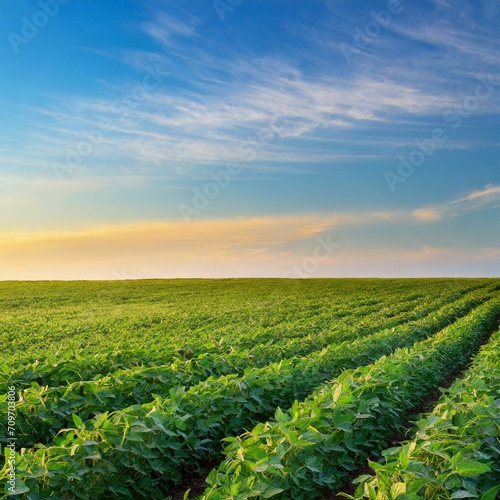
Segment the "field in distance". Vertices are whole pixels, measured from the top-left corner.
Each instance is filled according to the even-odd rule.
[[[447,380],[449,386],[485,344],[491,350],[498,342],[488,343],[500,319],[500,279],[199,279],[98,282],[0,282],[0,330],[3,352],[0,374],[5,393],[0,395],[0,422],[5,461],[0,477],[3,492],[27,498],[172,498],[328,498],[343,489],[358,498],[388,498],[425,498],[438,482],[405,486],[406,478],[398,468],[399,489],[384,493],[382,471],[354,481],[368,463],[383,463],[383,450],[410,427],[408,415],[424,403],[438,403],[437,389]],[[500,469],[479,443],[470,456],[454,458],[456,468],[464,470],[469,459],[469,475],[451,472],[447,489],[478,498],[500,485]],[[382,426],[379,408],[383,401],[391,417]],[[477,359],[482,368],[494,358],[490,352]],[[476,384],[480,377],[477,370],[468,376]],[[7,404],[15,393],[15,413]],[[380,406],[371,404],[375,394]]]

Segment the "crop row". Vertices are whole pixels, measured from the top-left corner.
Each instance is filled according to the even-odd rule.
[[[162,367],[158,370],[153,366],[119,367],[123,360],[123,353],[119,353],[118,357],[101,352],[98,356],[89,357],[88,355],[72,351],[57,352],[24,364],[22,359],[16,359],[15,368],[6,364],[0,365],[0,382],[12,384],[21,389],[30,386],[33,381],[43,386],[56,387],[68,382],[86,381],[96,378],[101,378],[112,366],[120,365],[109,374],[117,379],[123,379],[123,373],[119,370],[127,370],[127,377],[140,377],[143,372],[146,379],[151,379],[156,371],[162,385],[167,382],[168,371],[174,384],[186,385],[213,375],[240,372],[248,366],[261,366],[292,355],[304,355],[315,350],[320,349],[333,342],[339,342],[363,335],[367,335],[379,329],[391,327],[426,314],[444,302],[462,295],[462,291],[454,293],[452,297],[443,297],[439,299],[420,300],[416,307],[415,298],[402,305],[393,304],[389,307],[382,308],[377,304],[351,311],[352,316],[324,327],[322,332],[308,332],[293,336],[284,335],[280,338],[267,338],[265,343],[261,335],[254,338],[252,347],[246,348],[225,344],[186,345],[181,348],[177,347],[161,358]],[[143,351],[134,351],[128,355],[143,362],[151,358],[151,354]],[[130,368],[138,374],[129,373]],[[181,381],[182,374],[186,374]]]
[[[30,387],[21,391],[19,395],[22,401],[16,409],[23,419],[25,432],[30,434],[27,438],[27,443],[35,443],[37,438],[45,442],[62,427],[67,426],[66,419],[76,411],[84,421],[91,417],[94,412],[110,411],[150,400],[152,394],[167,395],[170,388],[177,386],[186,386],[203,381],[210,376],[226,372],[242,372],[245,367],[252,363],[247,360],[249,354],[237,352],[231,355],[217,355],[205,356],[195,360],[178,360],[168,365],[146,368],[137,368],[130,370],[120,370],[96,380],[75,382],[68,385],[52,388],[45,386],[41,387],[35,383]],[[467,294],[466,304],[478,304],[472,296],[484,301],[488,296],[482,290]],[[339,342],[345,341],[355,336],[349,332],[340,332],[333,338]],[[427,314],[434,306],[422,306],[418,312],[414,312],[409,318]],[[292,370],[296,362],[294,357],[289,364]],[[318,373],[311,383],[318,384]],[[322,356],[323,364],[327,364],[327,356]],[[317,367],[319,373],[321,366],[321,362]],[[273,363],[274,356],[269,359]],[[376,323],[371,330],[376,329]],[[298,355],[302,352],[296,349]],[[327,372],[323,376],[327,378]]]
[[[212,366],[217,369],[217,361],[221,370],[227,369],[231,366],[226,360],[231,357],[238,362],[235,366],[241,365],[244,361],[246,365],[253,359],[255,363],[266,363],[271,361],[277,356],[282,355],[286,356],[287,352],[299,349],[312,350],[316,349],[315,338],[304,334],[304,338],[290,339],[287,335],[276,341],[261,342],[256,338],[252,349],[235,349],[231,346],[207,344],[202,348],[188,344],[180,348],[171,349],[169,354],[163,353],[162,364],[169,362],[177,373],[175,366],[184,364],[187,374],[193,371],[192,365],[197,365],[204,371],[210,370]],[[93,378],[102,376],[107,367],[112,367],[116,360],[105,357],[103,352],[94,357],[89,357],[86,353],[78,355],[76,361],[72,351],[67,351],[61,356],[57,353],[52,353],[45,359],[38,359],[31,363],[23,364],[22,360],[18,360],[15,371],[9,365],[3,365],[3,379],[19,387],[27,387],[33,381],[54,387],[67,381],[89,380]],[[354,334],[347,324],[336,322],[338,326],[327,335],[331,339],[339,334],[348,337]],[[378,322],[388,322],[387,318],[379,313],[376,306],[371,306],[369,318],[373,321],[377,316]],[[151,361],[151,355],[143,351],[134,351],[128,354],[143,362],[144,359]],[[140,366],[135,368],[143,369],[151,367]],[[131,369],[128,365],[123,370]],[[389,322],[393,322],[394,318],[390,318]]]
[[[133,406],[110,414],[103,412],[85,424],[78,415],[72,416],[77,428],[63,431],[55,439],[52,446],[24,452],[25,481],[33,491],[71,491],[71,495],[83,497],[91,492],[96,495],[104,492],[163,497],[171,485],[194,470],[199,470],[207,458],[215,458],[220,448],[219,440],[226,435],[235,435],[272,414],[277,405],[288,406],[297,398],[302,398],[319,384],[337,374],[343,369],[371,362],[383,354],[412,343],[435,333],[485,300],[479,292],[451,304],[421,320],[403,325],[398,329],[384,330],[368,338],[333,346],[316,355],[272,364],[264,368],[248,370],[243,376],[229,376],[209,379],[187,390],[181,389],[171,390],[168,398],[157,397],[151,403]]]
[[[247,303],[233,309],[223,303],[210,313],[196,301],[196,308],[184,314],[162,304],[152,306],[152,317],[143,317],[145,308],[136,304],[126,310],[120,308],[114,317],[108,318],[98,309],[92,322],[80,318],[80,308],[68,309],[57,321],[44,311],[40,311],[40,325],[36,325],[28,317],[22,316],[14,324],[3,317],[0,326],[0,337],[6,347],[12,338],[22,341],[21,350],[7,349],[3,364],[0,368],[0,382],[8,378],[19,387],[27,387],[32,380],[42,385],[56,386],[61,381],[89,380],[98,374],[103,375],[119,369],[165,364],[180,359],[194,359],[239,351],[245,345],[254,365],[268,348],[278,349],[280,343],[298,336],[297,347],[313,350],[331,343],[331,338],[339,328],[349,333],[368,331],[375,316],[396,322],[404,317],[404,312],[430,302],[433,298],[453,300],[469,290],[481,287],[491,287],[492,282],[476,280],[455,283],[444,280],[429,282],[394,283],[390,281],[366,283],[365,289],[339,281],[330,285],[328,281],[295,285],[301,291],[300,300],[291,293],[286,282],[277,287],[274,296],[262,297],[256,292],[262,286],[259,279],[241,288],[251,297],[242,297]],[[215,297],[226,290],[230,284],[221,283],[212,293]],[[30,336],[33,330],[40,339],[31,341]],[[321,343],[323,333],[330,338]],[[330,325],[338,325],[332,333]],[[223,298],[230,299],[225,292]],[[3,336],[2,331],[11,333]]]
[[[170,353],[172,345],[181,348],[179,354],[189,356],[189,349],[184,349],[186,340],[201,348],[208,344],[240,344],[269,332],[286,334],[310,325],[312,320],[322,316],[326,320],[349,315],[352,309],[384,302],[393,302],[399,297],[414,297],[421,294],[435,296],[450,289],[461,289],[485,285],[482,281],[461,282],[456,285],[438,282],[423,283],[417,288],[391,281],[380,283],[373,282],[366,286],[346,281],[333,283],[284,280],[277,283],[266,280],[254,280],[247,282],[212,282],[213,286],[200,281],[149,283],[102,284],[91,297],[84,292],[91,284],[81,284],[77,287],[59,283],[60,293],[42,297],[30,308],[14,294],[8,300],[1,294],[2,318],[0,325],[0,340],[13,361],[22,357],[33,361],[49,349],[55,350],[84,348],[87,355],[112,349],[132,352],[136,349],[150,350],[150,354]],[[123,292],[107,298],[105,293],[114,289],[118,293],[123,286]],[[142,298],[137,296],[137,288],[142,289]],[[129,296],[135,287],[135,297]]]
[[[355,470],[369,457],[383,448],[389,437],[404,430],[404,414],[425,398],[427,394],[458,367],[467,361],[494,326],[500,316],[500,302],[490,301],[430,339],[417,343],[410,349],[401,349],[369,366],[347,371],[315,392],[302,403],[296,403],[286,412],[277,409],[274,422],[262,423],[238,438],[227,437],[226,458],[217,470],[211,472],[207,480],[208,486],[202,499],[207,500],[233,498],[242,499],[259,496],[265,499],[277,495],[285,499],[308,499],[324,497],[324,491],[339,488],[347,480],[349,472]]]
[[[483,500],[495,500],[500,490],[500,355],[500,330],[479,353],[465,377],[456,381],[440,400],[434,410],[417,421],[417,429],[415,438],[401,446],[388,449],[383,454],[387,460],[384,465],[375,462],[371,463],[376,476],[363,475],[354,483],[361,483],[353,499],[390,500],[403,499],[414,500],[436,498],[444,499],[461,498],[479,498]]]
[[[168,396],[170,388],[175,385],[184,386],[198,377],[198,382],[207,379],[218,367],[217,362],[220,358],[220,365],[228,362],[224,357],[209,356],[202,359],[200,365],[194,366],[192,360],[164,366],[121,371],[95,381],[82,381],[63,387],[51,389],[35,385],[20,392],[21,401],[17,408],[19,425],[25,432],[24,442],[28,446],[37,442],[47,443],[59,429],[67,426],[72,414],[76,412],[83,421],[87,421],[94,412],[112,411],[134,404],[151,400],[153,394]],[[339,353],[335,351],[322,352],[318,363],[314,354],[304,359],[292,359],[259,371],[254,371],[253,375],[265,380],[269,378],[269,373],[277,372],[281,378],[286,373],[290,373],[286,388],[282,389],[280,404],[289,402],[291,390],[295,397],[300,397],[312,388],[331,376],[332,367],[345,366],[352,366],[352,359],[344,357],[344,362],[339,365],[338,360]],[[430,325],[433,331],[443,326],[451,319],[488,298],[481,290],[469,294],[462,300],[451,306],[447,305],[437,321],[435,316],[431,316],[424,324]],[[366,352],[368,362],[380,352],[378,345],[385,338],[394,336],[392,331],[386,330],[371,340],[376,350]],[[419,324],[415,323],[408,323],[399,330],[399,339],[391,339],[392,345],[404,345],[404,336]],[[355,362],[355,366],[367,360],[360,357]],[[304,375],[310,375],[302,389]],[[357,353],[349,348],[346,355],[352,357],[351,352]],[[235,355],[233,363],[237,363],[239,359]],[[232,383],[239,383],[240,379],[235,379]],[[359,355],[363,356],[363,349]]]
[[[373,306],[366,316],[359,315],[356,309],[351,310],[351,318],[347,321],[336,321],[315,332],[311,326],[299,337],[292,338],[288,335],[277,336],[274,332],[275,338],[267,343],[260,342],[261,337],[254,338],[253,347],[247,350],[232,346],[209,343],[197,348],[189,344],[182,347],[174,347],[161,358],[161,365],[171,365],[177,384],[190,384],[189,380],[198,373],[200,379],[219,374],[236,373],[250,366],[259,367],[291,355],[300,356],[325,347],[333,342],[340,342],[372,333],[380,329],[393,327],[404,322],[420,318],[444,304],[460,297],[467,293],[468,289],[460,289],[434,299],[420,300],[417,307],[409,300],[410,313],[404,312],[406,308],[397,303],[387,306],[380,310],[378,306]],[[132,352],[101,352],[92,356],[77,350],[62,350],[24,364],[22,358],[16,359],[15,367],[5,364],[0,366],[0,382],[13,384],[20,389],[28,387],[34,382],[42,386],[57,387],[65,382],[99,379],[105,374],[114,375],[121,378],[120,370],[144,369],[147,377],[152,375],[146,370],[159,365],[152,364],[156,356],[142,350],[136,350]],[[496,287],[487,286],[474,291],[487,295],[493,291]],[[131,357],[142,365],[131,367],[129,362]],[[186,379],[181,381],[177,378],[181,372],[186,373]],[[165,379],[161,378],[161,384],[165,383]]]

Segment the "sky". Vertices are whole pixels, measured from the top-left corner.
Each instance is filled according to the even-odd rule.
[[[237,0],[0,0],[0,279],[109,279],[199,277],[307,277],[500,276],[500,4],[499,0]]]

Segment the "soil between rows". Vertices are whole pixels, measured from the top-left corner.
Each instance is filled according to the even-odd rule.
[[[431,411],[441,396],[440,388],[444,389],[448,389],[454,381],[464,373],[473,361],[472,359],[467,364],[454,370],[454,372],[444,379],[438,387],[430,391],[427,398],[408,411],[404,417],[404,426],[410,431],[412,421],[418,419],[420,414]],[[182,500],[186,491],[190,489],[189,498],[193,499],[200,495],[202,495],[206,488],[205,478],[210,470],[218,467],[221,461],[214,460],[212,464],[208,469],[205,467],[200,467],[204,472],[196,472],[192,473],[177,487],[172,490],[171,495],[172,500]],[[350,483],[360,475],[372,473],[372,469],[365,465],[354,473],[350,475],[348,486],[340,491],[353,495],[355,488]],[[390,438],[386,447],[396,446],[403,440],[408,438],[404,435],[395,435]],[[496,330],[500,323],[500,319],[493,330],[479,344],[478,351],[486,343]],[[345,498],[336,494],[326,493],[325,499],[332,500]]]
[[[397,446],[403,441],[409,438],[407,434],[411,432],[412,427],[412,423],[419,419],[421,414],[431,412],[442,394],[442,390],[448,389],[456,379],[461,377],[473,363],[473,357],[469,362],[456,369],[443,380],[436,388],[429,392],[427,397],[406,413],[403,418],[404,425],[407,429],[406,434],[396,434],[389,439],[385,448]],[[206,487],[205,479],[208,472],[196,472],[187,477],[184,482],[172,491],[172,500],[183,500],[185,492],[190,489],[189,499],[193,499],[203,494]],[[333,500],[346,499],[338,494],[342,492],[353,495],[356,487],[350,483],[359,476],[365,474],[369,474],[373,472],[371,468],[365,465],[351,474],[345,488],[343,488],[331,496],[325,491],[325,500]],[[500,319],[493,330],[481,340],[476,353],[488,342],[490,338],[500,325]],[[206,462],[200,470],[209,471],[219,465],[219,461]]]
[[[443,392],[450,388],[455,381],[463,376],[473,363],[474,357],[469,362],[456,369],[443,380],[436,388],[429,392],[427,397],[406,413],[403,420],[404,425],[407,429],[406,434],[396,434],[389,439],[385,448],[395,447],[400,445],[405,440],[412,439],[414,432],[414,424],[423,414],[431,412],[441,397]],[[353,495],[357,486],[351,484],[353,480],[362,475],[368,474],[373,475],[373,471],[367,464],[350,475],[347,485],[332,496],[325,497],[325,500],[345,500],[345,497],[338,494],[342,493]],[[492,335],[497,331],[500,326],[500,320],[498,320],[492,331],[481,340],[475,355],[478,353],[481,348],[488,343]]]

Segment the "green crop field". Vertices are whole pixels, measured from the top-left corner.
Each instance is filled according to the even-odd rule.
[[[260,498],[293,499],[337,498],[395,500],[466,498],[494,500],[500,492],[500,279],[251,279],[205,280],[200,279],[99,282],[0,282],[0,333],[2,342],[0,419],[4,464],[0,477],[3,495],[30,499],[197,498],[208,500]]]

